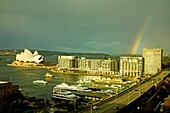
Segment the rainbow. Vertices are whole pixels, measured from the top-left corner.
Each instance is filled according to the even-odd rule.
[[[140,29],[138,33],[132,46],[130,52],[130,54],[136,54],[140,46],[144,35],[150,21],[151,21],[152,17],[153,16],[148,16],[146,20],[145,19],[144,23]]]
[[[139,49],[140,46],[142,42],[142,40],[146,31],[148,28],[148,26],[152,19],[155,11],[158,6],[159,6],[160,0],[156,0],[158,1],[155,1],[155,3],[149,14],[149,16],[147,16],[147,17],[144,22],[144,23],[140,29],[138,33],[132,46],[130,52],[130,54],[136,54]]]

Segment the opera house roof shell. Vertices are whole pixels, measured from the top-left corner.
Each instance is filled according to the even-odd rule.
[[[44,57],[41,55],[39,55],[39,54],[36,50],[32,55],[31,51],[27,50],[29,49],[24,49],[24,52],[20,52],[22,53],[16,55],[16,59],[17,61],[28,62],[33,62],[38,64],[39,63],[44,61]]]

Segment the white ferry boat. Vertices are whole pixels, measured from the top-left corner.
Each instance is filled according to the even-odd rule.
[[[59,89],[54,91],[53,90],[53,94],[52,98],[59,99],[67,100],[78,99],[79,97],[74,94],[73,95],[71,91],[68,91]]]
[[[41,80],[36,80],[34,81],[33,82],[33,83],[38,84],[47,84],[47,81]]]
[[[93,90],[89,89],[87,89],[89,88],[81,85],[82,84],[76,85],[70,85],[70,86],[67,84],[63,82],[63,83],[57,85],[53,88],[53,92],[55,92],[55,90],[61,89],[65,90],[74,91],[84,92],[82,91],[86,92],[90,92]]]

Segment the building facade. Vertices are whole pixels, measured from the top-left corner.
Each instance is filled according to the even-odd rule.
[[[106,59],[87,59],[83,57],[83,58],[78,59],[78,70],[88,71],[86,72],[93,74],[99,74],[97,75],[104,74],[118,74],[119,70],[119,62],[118,60]]]
[[[150,49],[144,48],[143,50],[144,64],[144,72],[145,74],[149,74],[153,75],[161,71],[162,69],[162,62],[163,50],[159,48]]]
[[[143,74],[143,57],[120,57],[120,75],[131,76],[139,76]]]
[[[58,56],[58,65],[60,69],[72,69],[77,68],[77,61],[75,56]]]
[[[6,101],[9,96],[15,93],[18,93],[19,91],[19,86],[18,85],[12,86],[12,82],[2,81],[0,81],[0,102]]]
[[[76,70],[83,71],[81,72],[86,72],[90,74],[99,74],[97,75],[104,74],[117,74],[119,71],[119,62],[118,60],[106,59],[87,59],[84,57],[78,58],[74,56],[58,56],[58,65],[60,69],[67,69],[71,70],[73,68]]]

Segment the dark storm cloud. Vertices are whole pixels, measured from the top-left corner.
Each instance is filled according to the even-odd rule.
[[[149,0],[151,1],[145,0],[140,1],[138,0],[47,0],[0,0],[0,36],[3,41],[7,43],[11,40],[14,42],[7,45],[1,42],[0,48],[30,48],[38,49],[66,51],[77,52],[92,52],[115,53],[128,53],[138,32],[148,16],[152,13],[153,17],[151,21],[148,26],[149,30],[143,35],[144,37],[141,47],[155,47],[159,45],[168,50],[168,46],[164,44],[160,44],[160,38],[166,44],[169,37],[170,32],[169,31],[170,26],[169,22],[170,16],[170,12],[169,8],[170,2],[169,0]],[[155,39],[155,42],[153,43],[152,39]]]

